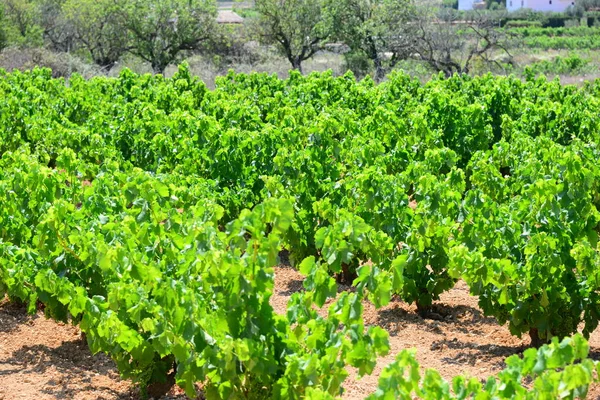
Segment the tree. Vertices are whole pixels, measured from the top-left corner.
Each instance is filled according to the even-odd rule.
[[[498,18],[493,18],[485,13],[474,13],[468,21],[464,17],[460,21],[453,10],[444,10],[434,15],[431,10],[420,10],[419,14],[411,24],[407,24],[403,33],[404,41],[404,57],[416,59],[426,63],[435,70],[449,76],[455,73],[468,75],[475,60],[479,60],[487,64],[492,64],[502,67],[493,55],[499,52],[511,59],[512,57],[508,49],[509,36],[504,32],[498,29]]]
[[[198,49],[201,43],[209,39],[216,23],[216,5],[213,1],[205,0],[130,0],[125,2],[124,10],[121,20],[129,35],[130,44],[129,51],[133,54],[150,63],[155,73],[163,73],[167,66],[178,59],[182,52]]]
[[[127,48],[127,35],[123,35],[123,27],[119,23],[119,17],[123,9],[121,5],[113,0],[67,0],[63,7],[63,11],[67,20],[73,31],[78,45],[89,53],[93,61],[103,69],[108,70],[118,61]]]
[[[67,20],[63,11],[63,7],[66,0],[39,0],[40,20],[40,24],[43,29],[43,35],[48,47],[54,51],[71,53],[75,48],[75,36],[74,29],[71,22]]]
[[[5,20],[4,11],[4,7],[1,3],[0,6],[0,51],[4,49],[7,45],[7,37],[5,29],[6,24]]]
[[[363,54],[372,61],[375,69],[375,80],[380,82],[388,69],[394,66],[399,59],[397,54],[403,54],[408,44],[398,39],[398,35],[414,16],[414,8],[410,0],[329,0],[332,12],[337,39],[342,41],[350,47],[352,54]],[[386,53],[392,55],[386,57]]]
[[[36,12],[34,3],[27,0],[3,0],[4,6],[8,19],[10,20],[21,36],[26,37],[35,24],[35,16]]]
[[[270,44],[276,44],[291,64],[292,68],[302,72],[302,62],[312,57],[332,34],[332,26],[328,11],[323,0],[256,0],[255,7],[259,15],[255,28],[264,42]]]
[[[40,14],[38,4],[30,0],[2,0],[4,7],[5,17],[10,37],[12,42],[27,46],[36,46],[42,44],[42,31],[38,23]]]

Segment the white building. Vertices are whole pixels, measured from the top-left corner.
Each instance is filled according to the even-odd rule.
[[[458,10],[462,10],[485,9],[486,5],[484,1],[478,0],[459,0],[458,3]]]
[[[531,9],[535,11],[556,12],[561,12],[565,11],[568,7],[575,4],[574,0],[506,0],[507,2],[506,7],[508,11],[513,11],[517,10],[521,8],[526,8]]]
[[[506,0],[506,7],[508,11],[515,11],[522,8],[531,9],[535,11],[552,12],[563,12],[570,6],[575,4],[573,0]],[[481,0],[459,0],[458,9],[461,10],[471,10],[477,8]]]

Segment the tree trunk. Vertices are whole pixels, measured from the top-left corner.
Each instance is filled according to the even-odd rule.
[[[375,81],[378,83],[382,81],[384,79],[385,75],[385,71],[383,67],[381,58],[377,55],[376,55],[374,59],[373,59],[375,67]]]
[[[161,398],[167,394],[176,383],[176,365],[174,361],[171,366],[169,364],[170,369],[163,378],[162,381],[156,381],[150,382],[147,386],[142,388],[142,397],[148,397],[152,398],[157,399]]]
[[[372,37],[368,37],[368,52],[369,58],[373,61],[375,68],[375,75],[374,80],[378,83],[382,81],[385,76],[385,72],[382,60],[377,50],[377,45],[376,47],[375,41]]]
[[[157,399],[161,398],[167,394],[176,383],[176,379],[175,378],[176,374],[173,370],[167,377],[165,382],[160,383],[156,382],[152,383],[146,388],[147,394],[150,398]]]
[[[443,72],[446,78],[451,78],[453,76],[454,72],[451,67],[443,67]]]
[[[302,67],[301,62],[302,64],[302,59],[301,61],[300,57],[292,57],[290,60],[293,69],[298,71],[302,74],[303,74]]]
[[[156,61],[158,62],[152,62],[151,64],[154,74],[164,74],[165,68],[166,70],[167,65],[163,65],[163,63]]]
[[[111,70],[113,68],[116,63],[115,61],[103,59],[97,59],[95,62],[100,68],[102,71],[106,71],[107,72]]]

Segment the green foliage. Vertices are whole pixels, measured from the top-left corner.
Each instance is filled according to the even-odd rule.
[[[553,28],[557,28],[565,26],[565,23],[573,17],[566,12],[559,12],[537,11],[527,8],[521,8],[503,16],[505,23],[512,21],[539,21],[543,27]]]
[[[183,64],[172,78],[123,72],[116,78],[55,80],[48,69],[0,74],[0,282],[0,294],[28,303],[31,313],[41,301],[48,317],[79,324],[92,351],[109,353],[123,375],[145,385],[165,380],[173,368],[175,381],[191,396],[200,381],[208,398],[333,398],[341,396],[350,365],[361,375],[373,372],[378,357],[389,352],[388,333],[376,326],[366,326],[362,316],[365,300],[384,307],[395,294],[425,310],[459,279],[466,281],[485,313],[507,323],[515,335],[526,333],[553,344],[507,360],[507,369],[484,384],[458,376],[450,385],[432,371],[421,377],[413,357],[405,352],[383,374],[376,398],[467,398],[558,398],[585,394],[597,365],[587,358],[587,342],[578,336],[560,343],[556,340],[576,332],[582,322],[584,336],[596,329],[600,312],[600,250],[598,246],[600,194],[600,124],[596,114],[600,101],[600,86],[592,83],[580,89],[536,77],[524,82],[516,77],[435,77],[425,85],[399,72],[379,86],[369,76],[358,83],[352,74],[336,77],[329,73],[306,76],[294,72],[287,81],[263,74],[227,74],[211,92]],[[279,251],[285,248],[303,276],[305,290],[292,296],[284,316],[277,314],[269,304]],[[334,278],[355,287],[341,292]]]
[[[527,27],[513,28],[510,31],[518,35],[525,37],[564,37],[587,36],[596,36],[600,35],[600,30],[596,27],[579,26],[568,28],[546,28],[531,26]]]
[[[542,27],[542,22],[537,20],[530,21],[528,20],[510,20],[504,25],[506,29],[507,28],[513,28],[511,29],[517,28]]]
[[[25,47],[34,47],[43,45],[43,31],[39,24],[40,16],[40,9],[36,0],[4,0],[2,5],[4,10],[5,18],[3,29],[8,37],[9,43]]]
[[[596,279],[590,277],[597,252],[597,228],[600,216],[594,204],[596,167],[586,166],[584,160],[591,156],[578,142],[566,148],[543,137],[535,138],[517,136],[513,139],[510,146],[501,140],[489,154],[471,160],[472,188],[464,199],[462,244],[452,250],[452,272],[455,277],[462,276],[468,283],[473,294],[479,295],[479,303],[486,314],[493,315],[502,323],[508,321],[512,334],[531,332],[533,341],[538,337],[548,339],[554,336],[563,337],[576,331],[583,315],[586,325],[584,332],[587,336],[598,324],[596,305],[588,303],[598,289]],[[502,176],[499,170],[510,170],[510,177]]]
[[[332,26],[329,15],[323,0],[292,0],[283,2],[276,0],[256,0],[255,9],[259,15],[255,22],[254,28],[264,42],[276,45],[291,64],[292,68],[301,71],[302,62],[312,57],[319,48],[332,34]]]
[[[545,28],[533,26],[520,26],[518,27],[511,27],[507,31],[519,37],[524,45],[534,48],[546,49],[566,49],[573,50],[594,49],[598,49],[598,38],[600,35],[600,30],[596,27],[578,26],[570,27]]]
[[[344,0],[342,1],[329,1],[328,6],[333,19],[333,26],[336,38],[349,46],[354,57],[365,55],[374,65],[376,82],[382,80],[386,70],[390,67],[385,65],[385,52],[394,52],[398,36],[404,34],[403,28],[414,15],[414,6],[407,1],[395,0],[379,0],[375,1],[365,0]]]
[[[576,36],[574,37],[533,37],[524,39],[523,43],[527,46],[533,48],[537,48],[545,50],[552,49],[583,50],[584,49],[595,50],[599,48],[598,40],[598,36],[582,36],[580,37]]]
[[[129,47],[130,52],[149,62],[156,73],[163,73],[166,67],[177,60],[182,52],[197,49],[201,43],[209,39],[215,26],[216,7],[213,1],[205,0],[161,0],[157,1],[143,0],[119,1],[121,9],[120,22],[125,28],[129,36]]]
[[[443,7],[455,9],[458,9],[458,0],[445,0],[442,2],[443,6]]]
[[[465,399],[469,398],[484,399],[539,399],[576,398],[585,397],[590,384],[594,382],[594,376],[598,365],[586,358],[589,350],[587,343],[581,336],[576,336],[571,339],[566,339],[561,342],[555,340],[549,345],[545,345],[538,350],[530,348],[524,352],[522,359],[515,354],[506,360],[507,367],[495,377],[490,377],[484,384],[476,379],[456,375],[450,384],[442,378],[437,371],[427,370],[422,377],[413,352],[404,351],[397,356],[396,361],[385,368],[381,374],[377,391],[367,398],[371,400],[380,399],[398,399],[407,400],[415,398],[436,400]]]
[[[95,64],[108,69],[116,63],[128,47],[127,36],[123,31],[123,27],[120,21],[122,10],[121,4],[110,0],[93,1],[85,0],[67,0],[62,6],[62,12],[65,16],[67,23],[71,25],[80,44],[88,52]]]
[[[373,62],[364,52],[360,51],[351,51],[344,54],[344,68],[350,71],[359,79],[365,77],[373,68]]]
[[[590,60],[582,58],[576,54],[572,54],[565,57],[557,56],[550,61],[546,60],[539,61],[531,64],[526,67],[529,70],[525,73],[534,75],[541,74],[581,74],[589,64]]]

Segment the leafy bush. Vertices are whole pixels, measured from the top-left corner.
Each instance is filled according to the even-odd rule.
[[[582,164],[582,158],[587,159],[594,153],[578,143],[566,148],[544,137],[518,135],[509,144],[498,142],[491,151],[476,154],[471,161],[470,167],[472,188],[465,197],[462,212],[465,219],[459,245],[451,250],[452,276],[465,278],[473,294],[479,295],[479,303],[485,314],[495,316],[501,324],[508,320],[512,334],[530,333],[533,345],[556,336],[560,338],[576,332],[579,322],[585,321],[584,333],[589,335],[598,325],[598,313],[595,305],[586,304],[586,299],[595,298],[600,286],[600,280],[588,275],[600,265],[600,257],[597,250],[598,236],[595,230],[600,222],[600,214],[595,205],[597,168],[590,165],[586,169]],[[500,171],[510,171],[508,176],[503,177]]]

